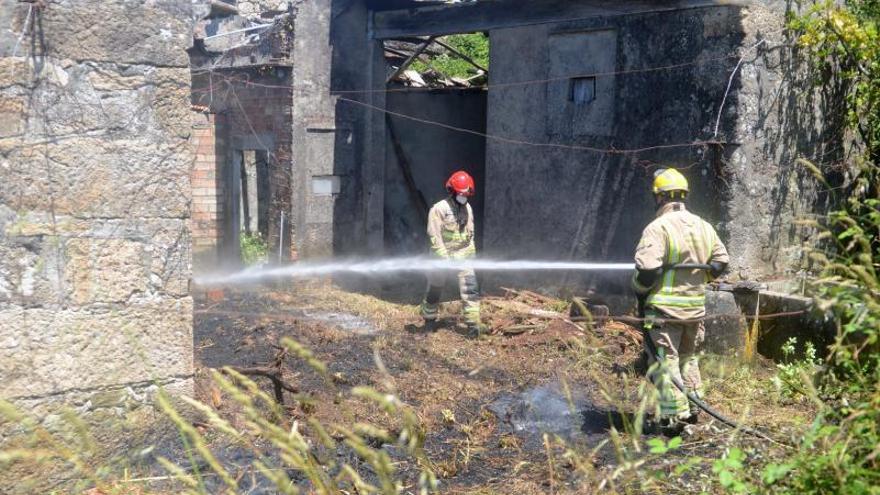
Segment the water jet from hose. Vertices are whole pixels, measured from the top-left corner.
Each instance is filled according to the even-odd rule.
[[[375,259],[357,259],[333,261],[305,261],[282,266],[249,268],[233,273],[207,275],[196,277],[195,282],[200,285],[223,285],[253,282],[281,277],[296,278],[307,278],[347,274],[374,276],[404,272],[417,272],[454,271],[470,268],[481,272],[530,271],[634,271],[634,263],[607,263],[523,260],[507,260],[473,259],[459,260],[428,257],[398,257]]]

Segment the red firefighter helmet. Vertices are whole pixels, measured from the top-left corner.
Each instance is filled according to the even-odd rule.
[[[451,194],[459,194],[470,197],[474,195],[475,191],[475,184],[473,179],[466,171],[457,171],[450,176],[446,183],[446,189]]]

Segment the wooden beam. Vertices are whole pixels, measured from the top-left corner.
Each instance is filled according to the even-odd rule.
[[[443,47],[485,73],[488,74],[488,68],[483,67],[469,57],[448,44],[438,39],[435,39],[434,42]]]
[[[408,66],[433,42],[435,37],[432,36],[427,39],[414,51],[412,55],[403,62],[386,80],[386,84],[392,81],[405,71]]]
[[[411,166],[407,158],[395,131],[391,115],[386,113],[386,125],[394,150],[397,161],[411,196],[417,207],[423,222],[427,222],[428,209],[428,205],[424,196],[417,186],[414,179]]]
[[[384,46],[383,50],[397,56],[405,58],[409,56],[409,54],[393,49]]]

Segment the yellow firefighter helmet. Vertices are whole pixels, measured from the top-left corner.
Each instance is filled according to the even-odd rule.
[[[687,180],[681,173],[674,169],[660,169],[654,174],[653,189],[653,193],[656,194],[677,191],[689,192],[689,188]]]

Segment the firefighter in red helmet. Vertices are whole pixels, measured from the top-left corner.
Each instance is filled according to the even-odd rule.
[[[444,259],[468,259],[475,257],[474,228],[473,210],[467,200],[475,194],[475,184],[473,179],[467,172],[457,171],[451,175],[446,183],[447,197],[433,205],[429,212],[427,230],[433,254]],[[480,318],[479,290],[474,270],[467,268],[459,271],[457,275],[460,295],[464,305],[464,317],[469,329],[473,335],[478,336],[482,334],[485,328]],[[446,274],[442,272],[429,272],[427,290],[421,306],[421,315],[429,325],[437,320],[439,301],[446,278]]]

